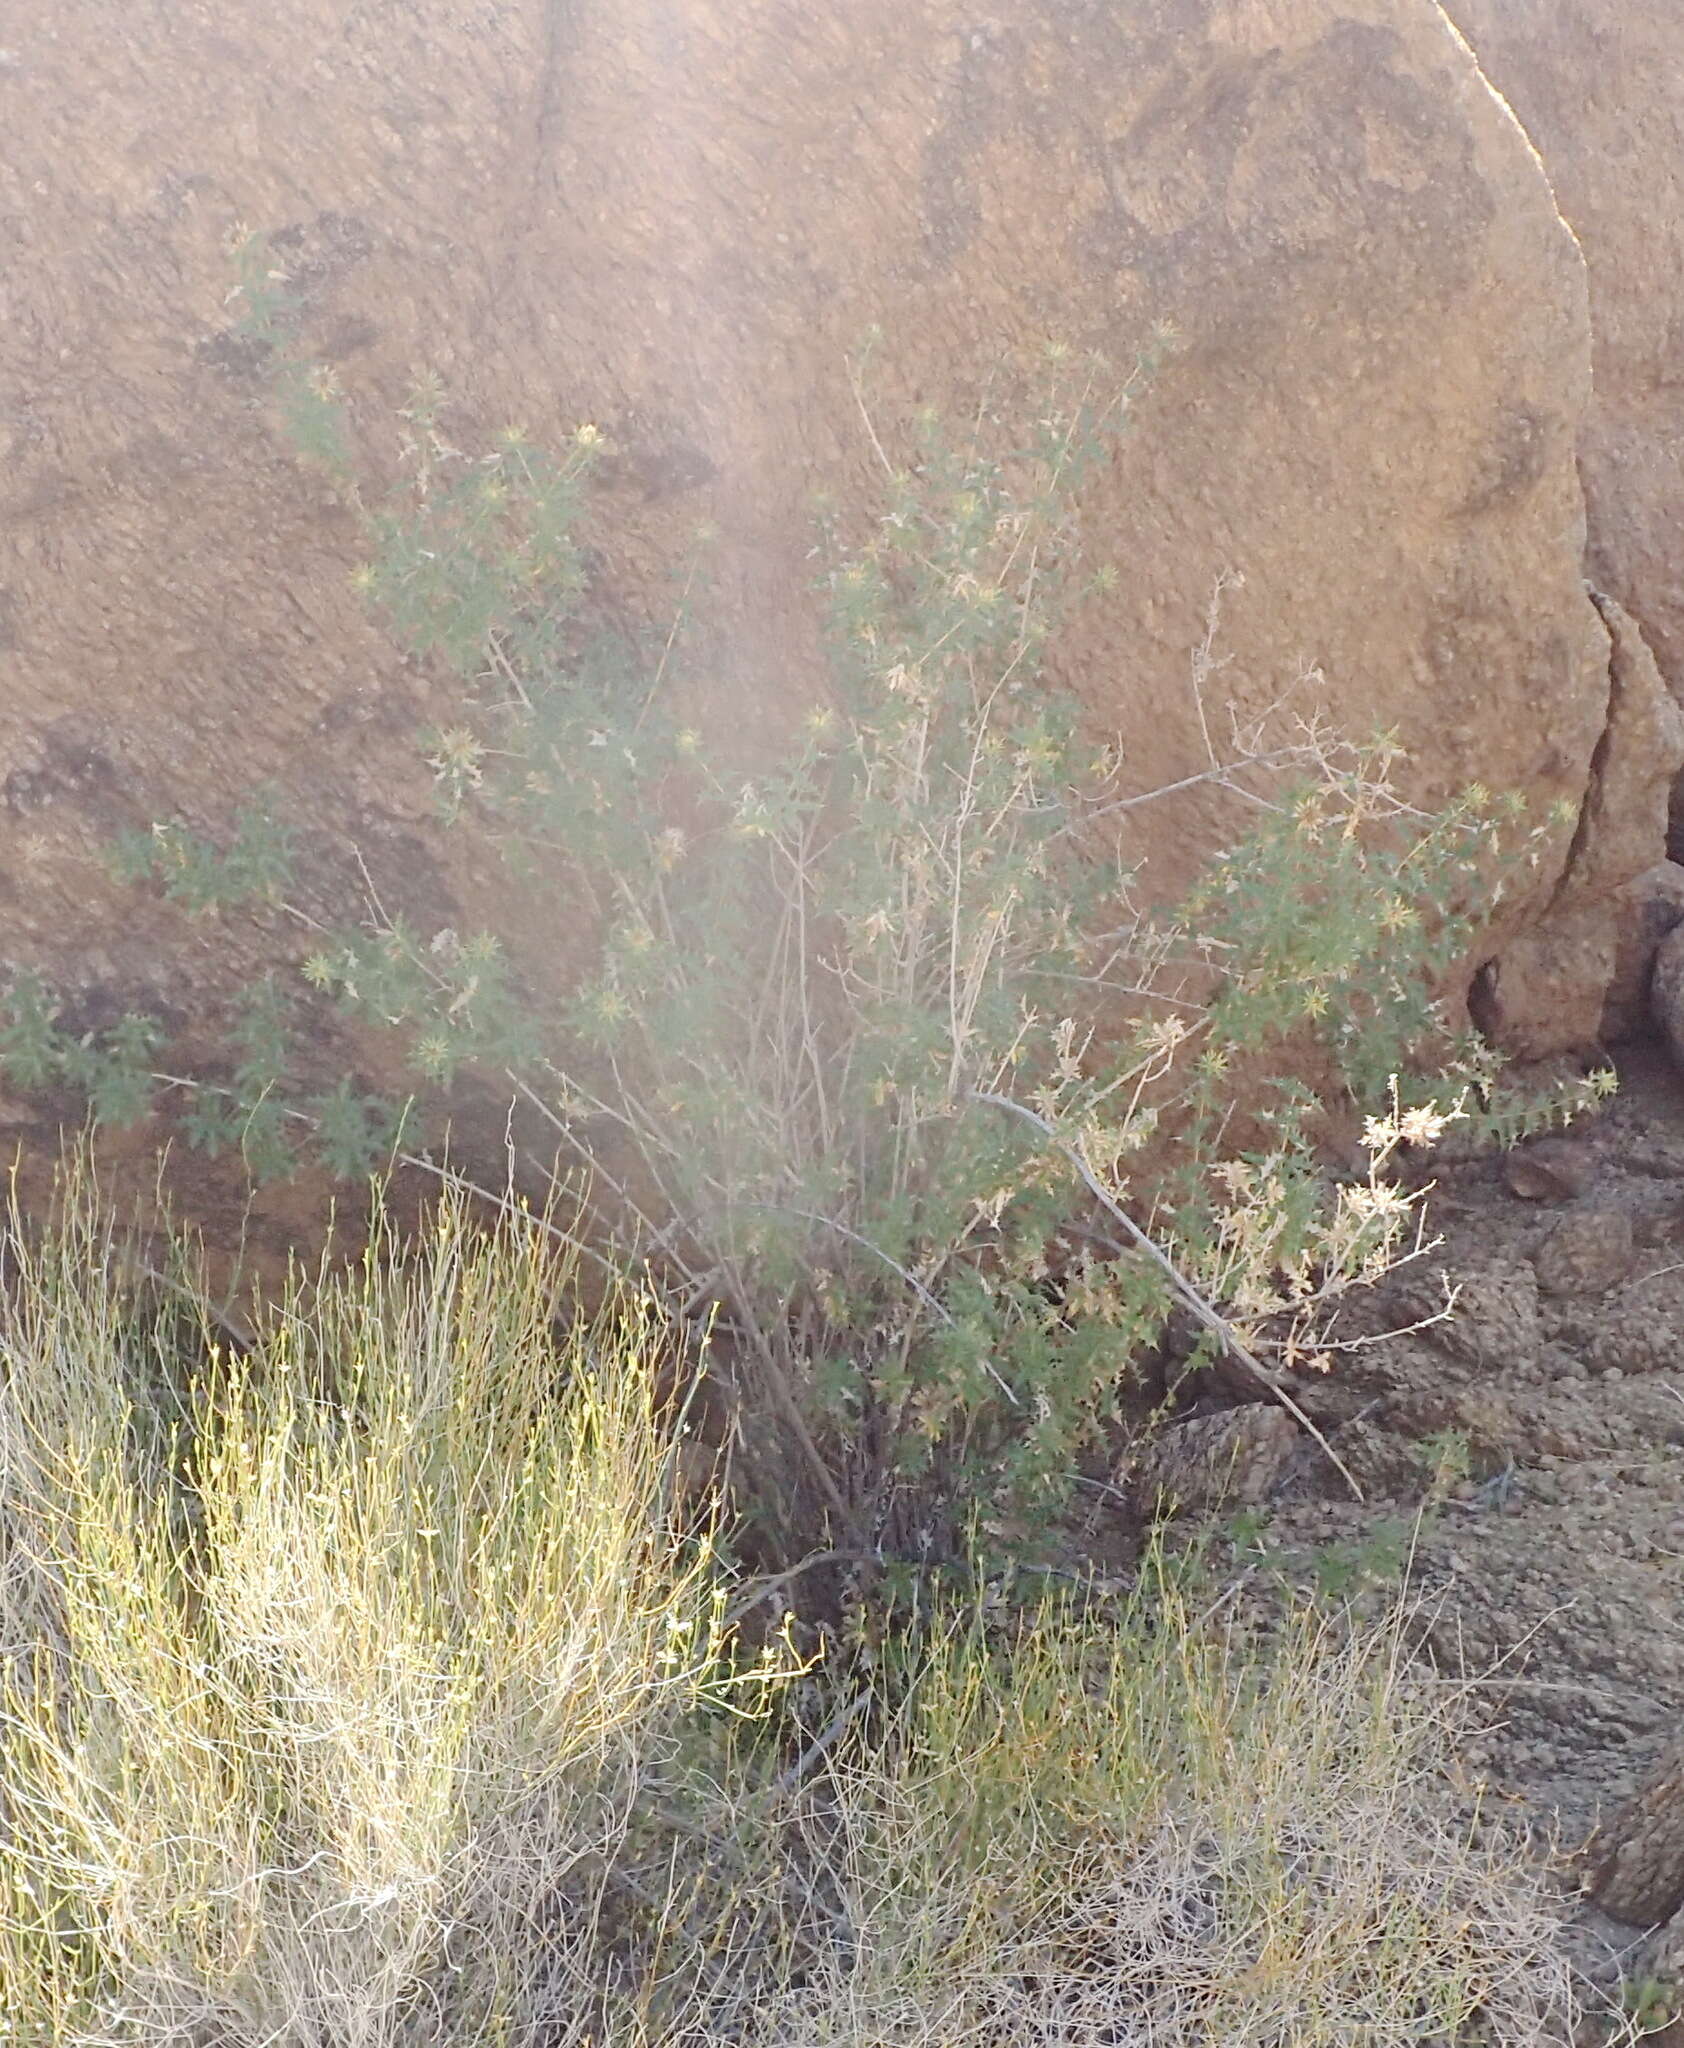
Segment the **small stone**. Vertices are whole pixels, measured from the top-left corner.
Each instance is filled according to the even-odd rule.
[[[1603,1207],[1578,1209],[1562,1217],[1532,1255],[1540,1291],[1552,1296],[1584,1297],[1602,1295],[1628,1277],[1636,1248],[1631,1218],[1625,1210]]]
[[[1283,1477],[1301,1440],[1298,1427],[1284,1410],[1267,1403],[1249,1403],[1212,1415],[1194,1418],[1168,1426],[1151,1447],[1139,1470],[1148,1492],[1184,1511],[1205,1511],[1230,1504],[1256,1504],[1266,1499]]]
[[[1601,1378],[1604,1383],[1617,1383],[1623,1381],[1624,1375],[1619,1367],[1608,1367],[1602,1371]]]
[[[1574,1200],[1589,1189],[1595,1176],[1595,1158],[1590,1148],[1582,1142],[1559,1136],[1546,1136],[1512,1148],[1503,1159],[1504,1179],[1511,1193],[1523,1200],[1559,1204]]]

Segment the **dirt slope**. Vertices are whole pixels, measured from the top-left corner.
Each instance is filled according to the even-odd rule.
[[[1576,1132],[1547,1174],[1528,1175],[1526,1153],[1441,1170],[1430,1213],[1443,1241],[1427,1258],[1395,1275],[1353,1330],[1400,1327],[1438,1308],[1446,1280],[1461,1291],[1455,1318],[1394,1342],[1351,1352],[1304,1395],[1368,1497],[1354,1502],[1307,1445],[1263,1512],[1263,1530],[1235,1560],[1281,1566],[1340,1595],[1382,1600],[1408,1585],[1427,1662],[1447,1687],[1465,1686],[1484,1731],[1466,1749],[1470,1785],[1483,1781],[1507,1811],[1518,1801],[1547,1839],[1596,1861],[1625,1802],[1674,1741],[1684,1713],[1684,1077],[1659,1054],[1636,1048],[1622,1056],[1623,1091],[1602,1118]],[[1640,1978],[1654,1957],[1684,1961],[1684,1923],[1661,1942],[1586,1909],[1582,1960],[1612,1985],[1620,1968]]]

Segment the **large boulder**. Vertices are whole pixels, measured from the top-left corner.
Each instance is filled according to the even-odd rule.
[[[1581,445],[1593,576],[1639,623],[1674,691],[1684,696],[1684,580],[1679,573],[1679,535],[1684,526],[1684,65],[1684,12],[1660,0],[1445,0],[1496,89],[1505,96],[1541,154],[1562,211],[1578,235],[1590,273],[1596,391]]]
[[[1648,942],[1649,961],[1660,936],[1645,942],[1646,911],[1635,891],[1645,861],[1666,844],[1670,800],[1684,757],[1684,717],[1635,621],[1615,599],[1600,594],[1594,599],[1609,631],[1610,645],[1602,735],[1594,753],[1564,870],[1550,912],[1512,940],[1483,972],[1474,1009],[1491,1034],[1518,1054],[1542,1057],[1565,1046],[1592,1052],[1620,1021],[1632,962]]]
[[[1556,0],[1542,9],[1525,0],[1445,0],[1491,82],[1525,126],[1584,251],[1590,281],[1595,392],[1582,431],[1580,460],[1588,517],[1587,563],[1595,584],[1624,610],[1627,630],[1644,638],[1671,693],[1684,703],[1684,581],[1679,574],[1679,534],[1684,528],[1684,384],[1679,354],[1684,318],[1684,16],[1671,6],[1598,0]],[[1585,960],[1615,939],[1628,959],[1644,945],[1641,914],[1628,904],[1594,931],[1588,913],[1509,968],[1511,986],[1537,982],[1544,952]],[[1684,790],[1674,784],[1669,849],[1674,858],[1684,853]],[[1617,971],[1608,1024],[1617,1031],[1631,1022],[1631,1006]]]
[[[1653,969],[1660,946],[1684,920],[1684,866],[1667,859],[1642,873],[1621,890],[1617,918],[1619,945],[1602,1024],[1602,1036],[1609,1044],[1649,1036],[1654,1022],[1651,1003]]]
[[[115,831],[171,813],[222,830],[240,793],[269,784],[305,834],[307,912],[354,913],[363,881],[424,930],[475,923],[501,887],[486,847],[437,827],[410,733],[449,712],[450,685],[394,653],[350,590],[357,524],[272,436],[256,373],[229,330],[230,240],[240,222],[272,234],[372,448],[420,368],[441,373],[469,430],[520,420],[541,436],[597,420],[616,443],[599,553],[626,609],[650,608],[704,519],[719,536],[704,632],[716,657],[691,709],[728,744],[798,713],[816,695],[807,505],[816,484],[863,507],[877,467],[849,385],[847,354],[875,323],[874,385],[886,432],[916,403],[964,407],[1003,351],[1053,335],[1127,359],[1158,322],[1183,336],[1121,461],[1090,484],[1083,515],[1122,575],[1061,656],[1099,731],[1119,734],[1137,787],[1172,781],[1205,763],[1188,668],[1216,583],[1231,573],[1209,713],[1247,719],[1305,676],[1292,703],[1357,735],[1395,728],[1419,803],[1476,780],[1581,814],[1609,699],[1609,637],[1582,584],[1584,521],[1575,457],[1591,393],[1585,269],[1534,152],[1433,0],[1022,0],[1008,8],[876,0],[823,9],[787,0],[478,0],[472,5],[286,0],[240,9],[74,0],[9,22],[0,67],[0,509],[8,540],[0,580],[0,955],[41,972],[90,1020],[138,1002],[162,1009],[202,1055],[228,996],[295,934],[284,917],[205,928],[114,883],[99,857]],[[1240,821],[1210,788],[1144,811],[1135,842],[1166,889]],[[1608,964],[1571,957],[1582,988],[1515,975],[1503,1022],[1531,1051],[1577,1034],[1559,1015],[1594,1009]],[[1563,823],[1490,950],[1575,911],[1572,825]],[[529,902],[530,972],[552,975],[557,911]],[[1647,844],[1592,862],[1599,896],[1660,856]]]

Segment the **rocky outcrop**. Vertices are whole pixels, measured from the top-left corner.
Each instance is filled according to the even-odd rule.
[[[1676,1744],[1627,1807],[1615,1819],[1609,1831],[1609,1845],[1590,1871],[1592,1895],[1606,1912],[1630,1925],[1650,1929],[1671,1920],[1684,1906],[1684,1746]]]
[[[1684,1066],[1684,925],[1679,925],[1660,942],[1653,964],[1650,995],[1651,1010],[1656,1028],[1678,1062]]]
[[[1608,1022],[1609,997],[1621,998],[1621,974],[1640,945],[1644,913],[1629,892],[1634,877],[1666,842],[1670,800],[1684,757],[1684,717],[1636,624],[1617,600],[1598,594],[1595,601],[1608,629],[1610,646],[1605,713],[1566,861],[1549,914],[1515,939],[1485,974],[1483,1023],[1518,1054],[1542,1056],[1566,1044],[1595,1048]]]
[[[1684,580],[1679,573],[1679,535],[1684,526],[1684,152],[1684,14],[1667,4],[1617,4],[1606,0],[1446,0],[1446,5],[1541,153],[1561,208],[1582,244],[1590,276],[1596,392],[1581,444],[1592,574],[1637,619],[1674,691],[1684,695]]]
[[[225,306],[236,222],[270,231],[307,295],[310,343],[335,364],[372,449],[418,368],[438,370],[468,423],[525,422],[538,436],[598,420],[618,445],[598,550],[624,607],[646,607],[704,519],[718,531],[707,674],[688,708],[729,746],[791,720],[815,695],[806,508],[814,485],[866,505],[877,463],[847,384],[846,354],[873,322],[880,415],[968,403],[1001,351],[1055,336],[1125,358],[1163,320],[1183,337],[1121,462],[1089,485],[1083,516],[1122,574],[1060,656],[1098,731],[1120,734],[1136,787],[1172,780],[1203,760],[1187,665],[1217,579],[1240,571],[1224,612],[1218,719],[1254,717],[1303,676],[1290,705],[1357,734],[1395,728],[1419,802],[1476,779],[1583,817],[1608,697],[1608,635],[1582,588],[1583,512],[1575,459],[1590,392],[1584,267],[1532,149],[1433,0],[1170,0],[1146,10],[1082,0],[815,9],[784,0],[486,0],[470,8],[294,0],[238,11],[77,0],[9,23],[0,71],[0,519],[0,953],[63,986],[90,1019],[140,1002],[207,1040],[221,1003],[290,937],[276,920],[207,930],[114,886],[99,857],[116,830],[177,812],[214,831],[241,792],[269,784],[303,831],[313,911],[355,912],[358,872],[421,928],[472,924],[502,885],[484,848],[438,831],[409,735],[450,710],[449,684],[396,657],[347,586],[359,542],[344,508],[276,445]],[[1492,947],[1571,913],[1589,861],[1604,892],[1659,855],[1623,840],[1605,861],[1564,824]],[[1532,1048],[1574,1034],[1608,966],[1571,945],[1549,978],[1505,977],[1506,1025]],[[1139,851],[1166,888],[1237,820],[1208,789],[1148,812]],[[538,984],[565,970],[552,904],[522,905]]]
[[[1650,1036],[1657,1023],[1652,1002],[1652,978],[1660,945],[1684,920],[1684,867],[1668,859],[1645,871],[1621,890],[1616,920],[1619,943],[1602,1024],[1602,1037],[1610,1043]]]
[[[1684,703],[1684,581],[1679,572],[1679,535],[1684,529],[1684,103],[1684,16],[1668,6],[1611,6],[1608,0],[1559,0],[1542,10],[1525,0],[1445,0],[1495,88],[1504,95],[1540,152],[1560,206],[1579,238],[1589,271],[1594,347],[1594,394],[1582,434],[1580,457],[1588,514],[1588,564],[1595,583],[1618,601],[1647,642],[1673,695]],[[1641,886],[1616,917],[1622,956],[1610,993],[1608,1029],[1629,1032],[1641,1016],[1629,982],[1653,956],[1652,924],[1664,911],[1652,891]],[[1675,783],[1667,851],[1684,856],[1684,790]]]

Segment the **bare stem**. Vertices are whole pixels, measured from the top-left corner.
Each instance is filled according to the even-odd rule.
[[[1359,1502],[1364,1498],[1360,1485],[1324,1435],[1276,1375],[1269,1370],[1243,1342],[1230,1322],[1188,1281],[1154,1239],[1134,1221],[1098,1179],[1077,1148],[1068,1143],[1046,1117],[1008,1097],[972,1089],[970,1098],[1020,1117],[1040,1132],[1073,1168],[1089,1190],[1131,1239],[1165,1274],[1178,1298],[1203,1326],[1219,1338],[1227,1353],[1251,1373],[1313,1438]]]

